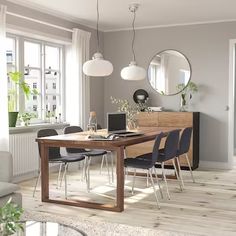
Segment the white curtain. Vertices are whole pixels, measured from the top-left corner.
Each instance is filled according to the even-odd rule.
[[[72,44],[70,48],[67,48],[67,52],[66,79],[66,121],[73,125],[78,125],[85,129],[88,122],[89,113],[90,109],[90,84],[89,79],[84,74],[82,69],[85,61],[89,60],[89,44],[91,33],[78,29],[73,29],[72,40]]]
[[[7,7],[2,5],[0,7],[0,151],[8,151],[9,149],[9,137],[8,118],[8,87],[7,78],[6,57],[6,13]]]

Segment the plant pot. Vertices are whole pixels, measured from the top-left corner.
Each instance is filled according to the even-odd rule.
[[[9,112],[9,127],[15,127],[16,125],[17,118],[18,116],[18,112]]]

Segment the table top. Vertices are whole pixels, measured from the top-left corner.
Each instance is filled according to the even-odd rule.
[[[24,228],[24,232],[22,232],[20,231],[12,235],[15,236],[56,236],[60,235],[67,236],[86,236],[87,234],[73,227],[57,223],[49,222],[28,221],[27,221],[23,222],[22,223],[22,224]]]
[[[167,133],[174,128],[157,128],[159,127],[152,128],[146,127],[148,128],[142,128],[141,130],[144,134],[130,137],[120,137],[119,139],[111,140],[90,140],[88,139],[89,133],[88,131],[70,134],[59,135],[40,138],[37,138],[36,141],[40,143],[55,146],[59,146],[63,147],[63,145],[73,147],[79,146],[85,148],[104,148],[104,149],[108,148],[112,149],[112,147],[115,147],[128,146],[148,141],[155,139],[156,136],[162,132]],[[107,130],[98,130],[96,134],[101,135],[107,135]]]

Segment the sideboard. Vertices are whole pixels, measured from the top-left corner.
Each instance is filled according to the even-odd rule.
[[[193,127],[193,132],[192,134],[190,148],[188,154],[191,165],[193,169],[198,168],[199,162],[199,120],[200,112],[140,112],[137,116],[138,125],[140,130],[149,128],[155,130],[158,126],[158,129],[165,128],[182,129],[186,127]],[[153,141],[148,142],[127,147],[126,152],[127,157],[134,157],[145,153],[152,152],[153,145]],[[180,156],[180,164],[183,169],[188,169],[186,159]],[[172,167],[171,162],[167,162],[167,167]],[[164,140],[161,145],[164,146]]]

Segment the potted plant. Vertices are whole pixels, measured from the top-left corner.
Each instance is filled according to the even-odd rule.
[[[127,125],[129,129],[133,129],[137,128],[137,121],[136,116],[139,112],[148,111],[148,112],[151,111],[147,106],[146,101],[142,103],[136,103],[135,105],[131,105],[127,99],[118,99],[111,96],[110,98],[112,103],[115,104],[117,104],[118,108],[118,112],[125,112],[127,117]]]
[[[0,235],[6,236],[7,235],[11,235],[19,231],[23,231],[24,229],[22,223],[18,222],[20,221],[20,217],[23,212],[23,209],[17,205],[13,203],[11,197],[6,204],[2,207],[0,209]]]
[[[28,83],[26,83],[23,79],[22,73],[20,72],[9,72],[8,75],[9,79],[13,82],[13,86],[8,91],[8,102],[9,122],[9,127],[15,127],[18,115],[17,106],[16,108],[17,100],[17,87],[19,87],[21,91],[23,91],[24,94],[27,100],[31,94],[35,95],[39,94],[38,93],[37,89],[31,89]]]
[[[24,113],[19,114],[19,118],[22,123],[22,125],[27,126],[31,123],[30,122],[31,119],[36,117],[37,116],[33,113],[28,112],[24,112]]]
[[[194,82],[190,81],[187,85],[187,86],[183,83],[177,85],[177,90],[180,91],[181,97],[180,111],[187,111],[188,107],[188,101],[192,99],[193,94],[197,92],[198,91],[198,87]]]

